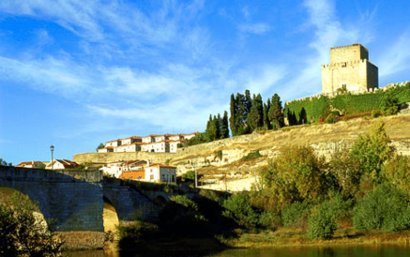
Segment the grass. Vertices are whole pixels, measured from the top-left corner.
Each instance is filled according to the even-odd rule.
[[[337,230],[333,238],[329,240],[312,240],[307,237],[304,230],[295,228],[280,228],[274,232],[270,231],[263,231],[256,233],[239,233],[238,238],[226,238],[220,239],[223,243],[231,247],[285,247],[308,246],[324,246],[359,245],[376,245],[385,244],[410,245],[410,230],[398,232],[366,231],[357,230],[350,228]]]

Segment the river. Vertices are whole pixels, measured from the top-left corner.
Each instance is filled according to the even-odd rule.
[[[385,245],[383,246],[337,247],[307,247],[285,248],[262,248],[240,249],[235,249],[225,250],[221,252],[200,257],[405,257],[410,256],[410,247]],[[68,252],[63,255],[66,257],[119,257],[119,254],[106,254],[102,251],[86,251],[82,252]],[[132,255],[122,256],[120,257],[143,257],[147,256],[152,257],[156,257],[151,255],[137,254]],[[199,257],[194,255],[186,255],[177,257]]]

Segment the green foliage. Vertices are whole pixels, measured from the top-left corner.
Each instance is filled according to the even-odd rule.
[[[62,245],[62,241],[57,237],[48,231],[44,225],[39,219],[35,217],[33,212],[38,209],[26,196],[19,194],[13,194],[10,204],[0,203],[0,256],[40,256],[49,257],[60,256],[60,249]]]
[[[388,93],[386,93],[381,104],[381,108],[383,113],[386,115],[393,115],[398,113],[399,109],[399,102],[398,97],[397,97],[390,92]]]
[[[410,193],[410,157],[401,155],[396,155],[395,157],[389,160],[383,165],[382,170],[382,174],[383,178],[399,189],[407,193]]]
[[[410,199],[408,194],[389,184],[382,184],[369,193],[360,201],[354,209],[353,223],[356,228],[361,229],[382,229],[388,231],[397,231],[410,228]]]
[[[260,150],[255,150],[257,151],[253,151],[247,154],[246,156],[242,157],[242,160],[245,161],[256,159],[260,157],[262,157],[262,156],[259,151]]]
[[[101,143],[97,146],[96,150],[98,153],[98,150],[103,148],[106,146],[102,143]]]
[[[332,112],[328,114],[325,120],[326,123],[334,123],[338,120],[339,116],[340,116],[338,112]]]
[[[246,193],[242,192],[242,193],[233,194],[227,199],[223,202],[223,206],[225,209],[223,213],[224,216],[233,219],[237,224],[242,226],[246,228],[255,228],[259,223],[259,216],[255,209],[251,206],[250,201],[250,196]]]
[[[194,170],[190,170],[188,171],[182,175],[182,178],[190,180],[193,180],[191,181],[195,180],[195,172]]]
[[[316,208],[313,211],[308,221],[308,234],[309,238],[314,239],[331,239],[337,227],[336,219],[331,206],[328,202],[324,202]]]
[[[286,206],[282,211],[282,221],[285,226],[288,226],[303,227],[306,220],[308,216],[310,209],[310,205],[306,202],[295,202],[291,204]]]
[[[348,149],[342,149],[332,154],[331,159],[329,163],[329,169],[335,178],[340,191],[344,198],[350,198],[354,197],[359,190],[360,186],[361,177],[363,172],[361,171],[359,162],[351,158],[350,154]]]
[[[253,131],[257,129],[262,128],[263,124],[263,103],[262,98],[260,94],[257,94],[259,95],[253,97],[252,103],[249,114],[247,118],[250,129]]]
[[[301,124],[301,120],[297,117],[301,112],[303,107],[307,118],[306,122],[317,122],[326,118],[329,114],[331,107],[335,109],[342,110],[343,115],[349,115],[359,113],[382,112],[388,115],[396,113],[399,105],[410,101],[410,83],[406,83],[405,85],[396,85],[386,90],[379,90],[373,93],[355,94],[343,93],[331,98],[325,96],[313,97],[287,102],[285,106],[285,112],[291,125]]]
[[[323,202],[314,208],[308,220],[308,236],[313,239],[331,239],[334,233],[337,228],[337,221],[341,218],[343,218],[349,215],[349,211],[352,205],[352,201],[344,201],[340,195],[336,195],[331,198]]]
[[[277,229],[277,227],[279,227],[281,223],[281,219],[280,215],[276,212],[272,211],[263,211],[259,216],[259,222],[258,220],[259,225],[265,228],[273,230]]]
[[[268,111],[268,119],[270,123],[270,128],[277,129],[278,129],[284,126],[284,117],[282,105],[279,95],[275,93],[272,97],[271,103],[270,107]]]
[[[0,159],[0,165],[7,166],[12,166],[12,163],[7,163],[7,161],[6,161],[1,158]]]
[[[189,146],[195,145],[203,143],[211,142],[211,140],[208,134],[209,133],[199,133],[186,142],[186,145]]]
[[[361,170],[365,173],[369,174],[373,180],[378,181],[381,169],[384,162],[393,157],[394,152],[394,148],[390,144],[390,140],[386,133],[383,123],[379,123],[372,127],[369,133],[360,136],[353,146],[351,150],[351,158],[359,163]]]
[[[328,184],[326,176],[323,171],[324,160],[316,156],[312,148],[306,147],[293,146],[284,149],[280,152],[279,156],[270,163],[266,169],[262,170],[260,175],[265,187],[274,189],[277,194],[279,194],[281,203],[289,203],[295,201],[307,199],[315,199],[326,193]]]

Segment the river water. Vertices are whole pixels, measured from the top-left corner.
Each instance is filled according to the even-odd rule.
[[[225,250],[221,252],[208,255],[197,256],[193,255],[182,255],[178,257],[410,257],[410,247],[394,246],[367,246],[365,247],[310,247],[278,248],[264,248],[242,249],[237,249]],[[85,251],[83,252],[75,252],[65,253],[64,257],[146,257],[144,256],[154,257],[153,255],[139,254],[127,255],[121,256],[117,253],[111,254],[107,254],[102,251]],[[162,257],[167,255],[159,255]]]

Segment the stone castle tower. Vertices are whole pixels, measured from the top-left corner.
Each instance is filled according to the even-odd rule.
[[[327,95],[334,95],[341,90],[345,91],[346,90],[353,93],[360,93],[373,90],[374,88],[378,88],[378,67],[369,62],[368,51],[366,48],[359,44],[354,44],[352,45],[336,47],[330,49],[330,64],[322,65],[322,94]]]

